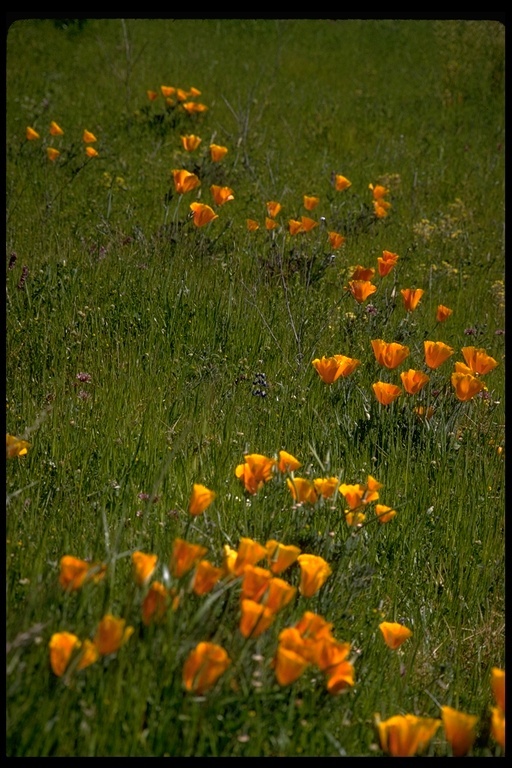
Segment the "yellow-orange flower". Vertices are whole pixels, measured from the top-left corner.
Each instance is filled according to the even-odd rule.
[[[281,573],[296,561],[301,551],[299,547],[292,545],[285,545],[275,540],[267,540],[265,547],[270,570],[275,575]]]
[[[379,627],[385,642],[388,647],[395,650],[401,646],[413,634],[411,630],[402,624],[394,622],[380,622]]]
[[[302,465],[294,456],[287,452],[282,449],[279,453],[279,460],[277,466],[280,472],[284,473],[287,472],[292,472],[297,469],[301,467]]]
[[[55,161],[60,154],[60,151],[56,149],[51,147],[47,147],[46,150],[47,156],[50,161]]]
[[[248,565],[254,565],[267,555],[267,550],[258,542],[246,537],[242,537],[240,540],[236,558],[233,565],[233,572],[237,575],[241,575]]]
[[[279,226],[278,222],[273,219],[272,219],[267,216],[266,218],[265,216],[265,228],[270,231],[278,227]]]
[[[210,189],[214,200],[215,204],[220,206],[224,204],[229,201],[234,200],[233,190],[227,186],[211,185]]]
[[[211,591],[215,585],[222,577],[224,573],[223,569],[215,566],[206,560],[201,560],[197,565],[192,585],[192,589],[196,595],[202,595]]]
[[[437,306],[436,315],[436,322],[443,322],[452,314],[453,310],[441,304]]]
[[[183,685],[187,691],[201,695],[211,688],[230,666],[231,661],[225,649],[217,644],[208,642],[200,642],[189,654],[184,664],[182,674]]]
[[[97,139],[94,134],[86,129],[84,129],[82,137],[84,142],[87,143],[93,143],[97,141]]]
[[[143,622],[147,627],[153,621],[161,621],[166,613],[169,597],[169,593],[164,584],[158,581],[154,581],[151,585],[142,603],[142,618]]]
[[[366,513],[359,510],[344,510],[345,520],[349,526],[357,526],[361,524],[365,521],[366,517]]]
[[[253,565],[249,563],[244,567],[241,589],[241,595],[242,599],[248,599],[255,602],[259,602],[268,588],[269,584],[273,577],[272,572],[268,569]]]
[[[339,486],[339,491],[344,497],[351,511],[352,510],[356,510],[364,504],[365,487],[361,484],[346,484],[344,483]]]
[[[306,216],[301,216],[301,231],[306,232],[310,231],[318,226],[318,222]]]
[[[26,139],[30,141],[39,139],[40,137],[39,133],[34,129],[31,127],[27,127],[26,130]]]
[[[358,264],[354,270],[351,276],[351,280],[355,280],[370,281],[374,277],[375,273],[375,269],[371,268],[366,268]]]
[[[55,121],[51,121],[50,125],[49,132],[51,135],[56,136],[63,135],[64,131],[62,129]]]
[[[392,208],[391,203],[383,199],[373,201],[374,212],[377,218],[383,218],[387,216],[391,206]]]
[[[198,89],[192,86],[189,91],[188,93],[188,97],[191,98],[195,98],[201,95],[201,91]]]
[[[335,250],[341,247],[345,242],[346,238],[340,234],[334,231],[329,231],[328,234],[330,247]]]
[[[174,540],[170,564],[171,572],[176,578],[180,578],[189,571],[203,556],[207,552],[207,548],[203,546],[190,543],[180,538]]]
[[[395,757],[411,757],[424,750],[442,723],[441,719],[418,717],[411,714],[395,715],[382,722],[379,716],[375,718],[382,750]]]
[[[478,721],[478,716],[464,713],[448,706],[441,707],[443,725],[446,738],[451,747],[452,752],[452,756],[457,757],[466,756],[473,745],[476,738],[476,728]]]
[[[377,258],[379,275],[382,277],[386,276],[393,268],[396,264],[398,260],[399,256],[397,254],[384,250],[381,256]]]
[[[241,634],[246,638],[254,638],[259,636],[269,628],[275,619],[275,614],[268,608],[264,605],[249,599],[241,599],[241,617],[239,627]]]
[[[379,504],[375,504],[375,513],[379,522],[379,523],[383,524],[389,522],[397,514],[395,510],[385,505]]]
[[[292,479],[287,477],[287,485],[294,500],[299,503],[306,503],[315,504],[318,499],[318,495],[313,482],[305,478],[296,477]]]
[[[202,227],[208,224],[215,219],[219,217],[209,205],[196,202],[190,203],[190,208],[193,212],[193,220],[196,227]]]
[[[238,554],[237,550],[233,549],[227,544],[223,545],[222,569],[223,573],[223,577],[235,577],[238,575],[235,571],[235,565],[237,560]]]
[[[456,397],[463,402],[469,401],[481,391],[487,389],[484,383],[474,375],[455,371],[451,376],[451,383],[455,390]]]
[[[383,405],[389,405],[403,392],[398,386],[380,381],[373,384],[372,387],[377,400]]]
[[[77,663],[76,669],[81,670],[86,668],[96,662],[100,655],[98,650],[94,642],[88,639],[85,639],[82,644],[80,650],[80,654]]]
[[[400,376],[405,390],[409,394],[413,395],[418,393],[429,380],[429,376],[421,371],[412,369],[407,371],[401,372]]]
[[[21,457],[27,454],[28,450],[31,446],[28,442],[10,434],[6,433],[6,458]]]
[[[199,515],[207,509],[216,497],[216,492],[209,489],[205,486],[201,484],[193,484],[193,488],[188,509],[190,515],[195,516]]]
[[[388,343],[380,339],[373,339],[371,343],[374,353],[376,359],[379,364],[389,369],[394,369],[397,367],[406,359],[410,352],[409,347],[395,342]]]
[[[156,91],[148,89],[146,92],[146,94],[149,100],[152,101],[156,100],[158,98],[158,94]]]
[[[334,494],[338,486],[338,477],[333,476],[326,478],[314,478],[313,480],[314,486],[318,494],[324,498],[331,498]]]
[[[235,470],[236,475],[244,484],[246,490],[252,494],[256,494],[261,487],[273,477],[273,468],[276,463],[275,459],[269,458],[263,455],[257,454],[249,454],[245,456],[245,462],[237,466]]]
[[[488,373],[498,366],[498,362],[486,353],[485,349],[472,346],[468,346],[461,349],[464,358],[468,366],[474,374],[483,375]]]
[[[189,97],[189,93],[183,89],[181,88],[177,88],[176,91],[176,96],[179,102],[186,102]]]
[[[312,364],[323,381],[327,384],[331,384],[339,378],[349,376],[360,364],[360,360],[347,357],[343,355],[335,355],[331,357],[316,358],[312,362]]]
[[[424,341],[425,363],[430,369],[435,369],[441,366],[454,352],[453,348],[441,342],[437,342],[426,340]]]
[[[147,554],[140,551],[134,551],[131,556],[136,583],[142,586],[149,580],[155,569],[158,559],[158,555],[154,554]]]
[[[193,134],[185,135],[180,137],[184,149],[189,152],[193,151],[198,148],[202,140],[201,138]]]
[[[175,169],[172,171],[175,188],[178,194],[184,194],[194,189],[200,185],[200,181],[196,174],[190,172],[184,169]]]
[[[247,225],[247,229],[250,231],[256,231],[260,227],[259,223],[255,220],[251,219],[247,219],[246,221]]]
[[[303,195],[303,203],[306,210],[310,211],[315,209],[319,203],[319,197],[313,196]]]
[[[352,183],[345,177],[342,175],[336,174],[335,177],[334,184],[336,191],[343,191],[351,186]]]
[[[404,305],[406,311],[411,312],[415,310],[421,298],[424,293],[424,289],[402,289],[401,293],[403,297]]]
[[[494,739],[500,746],[505,751],[505,712],[499,707],[491,707],[491,734]]]
[[[85,151],[86,155],[91,158],[99,156],[99,154],[96,149],[90,146],[86,146]]]
[[[277,681],[282,686],[286,686],[291,684],[299,678],[310,664],[306,659],[295,651],[279,644],[274,657],[272,665],[273,666]]]
[[[321,588],[329,576],[333,572],[330,566],[322,557],[311,554],[300,554],[297,559],[301,572],[299,588],[299,592],[305,597],[311,597]]]
[[[288,223],[288,226],[290,235],[294,235],[298,233],[303,231],[301,221],[296,220],[294,219],[290,219]]]
[[[327,690],[331,695],[335,695],[344,691],[355,684],[355,671],[351,662],[347,661],[342,661],[327,671]]]
[[[372,190],[373,199],[377,201],[381,200],[385,195],[389,194],[389,189],[380,184],[374,185],[370,183],[368,188]]]
[[[361,303],[364,301],[377,290],[377,287],[368,280],[351,280],[348,284],[348,289],[357,302]]]
[[[97,629],[94,639],[94,643],[101,655],[108,655],[117,651],[121,646],[125,644],[134,631],[134,627],[126,626],[126,620],[116,617],[111,614],[106,614],[99,623]]]
[[[207,111],[208,107],[202,103],[189,101],[183,103],[183,107],[189,114],[200,113]]]
[[[281,578],[273,577],[269,583],[267,592],[265,596],[265,605],[272,613],[276,614],[292,601],[298,589]]]
[[[96,582],[100,581],[104,576],[106,571],[106,566],[97,564],[92,564],[86,561],[67,555],[60,558],[60,566],[59,583],[65,590],[74,591],[80,589],[86,580],[93,580]]]
[[[504,712],[505,710],[505,670],[494,666],[491,670],[491,687],[495,702],[500,709]]]
[[[174,95],[176,91],[176,88],[163,85],[160,86],[160,87],[162,95],[166,98],[168,98]]]
[[[271,218],[275,218],[282,209],[282,205],[276,201],[269,201],[266,205],[267,210],[268,214]]]
[[[225,156],[229,152],[227,147],[215,144],[210,144],[210,154],[212,162],[220,162]]]
[[[54,674],[59,677],[63,675],[67,668],[74,652],[80,648],[81,642],[76,635],[68,632],[59,632],[52,635],[49,642],[50,665]]]

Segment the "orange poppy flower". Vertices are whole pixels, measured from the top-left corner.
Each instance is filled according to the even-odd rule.
[[[346,660],[351,650],[351,643],[344,643],[339,641],[334,638],[329,636],[318,639],[314,649],[313,655],[314,661],[320,670],[328,672],[332,669]]]
[[[380,524],[388,523],[397,513],[392,508],[385,505],[379,504],[375,504],[375,513]]]
[[[344,483],[339,486],[338,490],[344,497],[348,505],[351,510],[356,510],[364,504],[365,487],[360,484],[344,484]]]
[[[96,662],[100,655],[98,650],[94,642],[88,639],[85,639],[82,644],[80,650],[80,655],[77,664],[76,669],[81,670],[86,668]]]
[[[351,186],[352,184],[347,178],[342,175],[335,175],[334,184],[336,191],[343,191]]]
[[[20,457],[24,456],[28,453],[28,449],[31,447],[30,443],[15,436],[6,433],[6,458]]]
[[[176,578],[180,578],[189,571],[203,556],[207,552],[207,548],[201,545],[192,544],[180,538],[174,540],[170,564],[171,572]]]
[[[348,661],[344,661],[329,669],[327,673],[327,690],[332,695],[338,694],[344,691],[349,687],[355,686],[355,671],[353,665]]]
[[[93,143],[97,141],[97,139],[93,133],[85,129],[84,129],[82,137],[84,142],[87,143]]]
[[[392,207],[390,202],[386,201],[383,199],[373,200],[374,212],[377,218],[385,218],[388,214],[390,208]]]
[[[402,289],[401,293],[403,297],[404,305],[406,311],[411,312],[415,310],[421,298],[424,293],[424,289]]]
[[[405,390],[408,394],[413,395],[418,393],[429,380],[429,376],[421,371],[412,369],[410,369],[406,372],[401,372],[400,376]]]
[[[158,98],[158,94],[156,91],[152,90],[147,90],[146,93],[147,97],[150,101],[154,101]]]
[[[279,644],[272,663],[278,684],[282,686],[290,685],[298,679],[310,664],[306,659],[295,651]]]
[[[317,358],[311,362],[319,375],[326,384],[331,384],[339,378],[348,376],[360,365],[360,360],[347,357],[343,355],[335,355],[330,357]]]
[[[210,144],[210,154],[212,162],[220,162],[225,156],[229,152],[227,147],[215,144]]]
[[[302,226],[302,222],[297,220],[291,219],[290,219],[288,223],[289,233],[290,235],[294,235],[298,233],[303,231]]]
[[[62,677],[67,668],[74,652],[80,648],[81,642],[77,636],[68,632],[59,632],[52,635],[49,642],[49,647],[50,663],[53,673],[57,676]]]
[[[26,139],[30,141],[39,139],[40,137],[39,133],[34,129],[31,127],[27,127],[26,130]]]
[[[183,103],[183,108],[190,114],[198,113],[202,113],[208,110],[207,106],[201,103],[197,102],[188,101]]]
[[[133,566],[136,583],[142,586],[149,580],[155,569],[158,559],[158,555],[154,554],[146,554],[140,551],[133,552],[131,557]]]
[[[282,209],[282,205],[276,201],[270,201],[266,203],[266,205],[268,214],[271,218],[275,218]]]
[[[190,208],[193,212],[193,219],[195,227],[201,227],[205,226],[218,217],[218,216],[210,206],[196,202],[190,203]]]
[[[312,481],[316,490],[319,495],[326,499],[331,498],[334,494],[338,486],[338,482],[339,482],[337,477],[332,476],[328,478],[316,478]]]
[[[281,578],[274,577],[269,583],[267,593],[265,597],[265,605],[272,613],[276,614],[292,601],[298,589]]]
[[[184,194],[196,188],[201,183],[197,175],[184,169],[176,169],[172,171],[175,188],[178,194]]]
[[[386,276],[393,268],[396,264],[398,260],[399,256],[391,252],[384,250],[381,257],[378,257],[378,269],[380,277]]]
[[[244,568],[241,589],[241,595],[242,599],[248,599],[255,602],[259,602],[268,588],[270,582],[273,576],[270,570],[248,563]]]
[[[426,341],[424,341],[425,363],[430,369],[435,369],[441,366],[454,352],[453,348],[441,342]]]
[[[371,342],[375,357],[379,364],[389,369],[393,369],[399,366],[406,358],[410,352],[410,347],[393,342],[388,343],[380,339],[374,339]]]
[[[201,95],[201,91],[198,89],[192,86],[189,91],[187,95],[191,98],[195,98]]]
[[[117,651],[121,646],[125,644],[134,631],[134,628],[130,626],[126,627],[126,620],[116,617],[111,614],[106,614],[99,623],[97,629],[94,639],[94,643],[101,655],[108,655]]]
[[[273,219],[266,217],[265,220],[265,226],[267,230],[272,230],[278,227],[279,226],[278,222]]]
[[[153,621],[160,621],[164,618],[168,605],[169,593],[164,584],[158,581],[154,581],[151,585],[142,603],[142,618],[143,622],[147,627]]]
[[[46,150],[47,156],[50,161],[55,161],[60,154],[60,153],[61,152],[56,149],[51,147],[47,147]]]
[[[233,549],[229,545],[225,544],[223,547],[222,568],[223,573],[223,577],[236,577],[237,575],[235,572],[235,565],[237,560],[238,554],[237,550]]]
[[[270,570],[275,575],[281,573],[297,560],[297,558],[301,551],[297,546],[291,545],[285,545],[275,540],[270,540],[266,542],[265,547]]]
[[[476,728],[478,721],[478,716],[467,714],[448,706],[441,706],[443,726],[446,738],[451,747],[452,752],[452,756],[457,757],[466,756],[476,740]]]
[[[224,204],[229,201],[234,200],[234,195],[232,189],[226,186],[212,185],[210,188],[215,204],[220,206]]]
[[[430,421],[433,415],[435,410],[432,406],[426,407],[422,406],[414,407],[414,412],[420,421]]]
[[[188,510],[190,515],[195,516],[199,515],[207,509],[216,497],[216,492],[209,489],[205,486],[201,484],[194,484],[189,504]]]
[[[244,484],[247,491],[254,495],[264,484],[273,478],[273,468],[276,463],[275,459],[269,458],[263,455],[257,454],[249,454],[245,456],[245,462],[237,466],[235,470],[236,475]]]
[[[305,478],[296,477],[292,479],[288,477],[286,481],[289,489],[294,500],[299,503],[306,503],[315,504],[319,498],[313,482]]]
[[[193,134],[185,135],[180,137],[184,149],[189,152],[193,151],[198,148],[202,140],[201,138]]]
[[[375,273],[375,269],[362,267],[360,264],[354,270],[351,276],[351,280],[370,281],[374,277]]]
[[[391,622],[380,622],[379,628],[383,636],[386,645],[393,650],[395,650],[401,646],[407,639],[411,637],[413,633],[410,629],[399,623]]]
[[[304,597],[312,597],[323,585],[332,572],[330,565],[321,557],[310,554],[301,554],[297,558],[301,571],[299,590]]]
[[[90,146],[89,146],[85,148],[85,152],[87,156],[91,158],[100,156],[96,149]]]
[[[495,702],[500,709],[504,712],[505,710],[505,670],[494,666],[491,670],[491,687]]]
[[[452,314],[453,310],[441,304],[437,306],[436,315],[436,322],[443,322]]]
[[[302,465],[296,458],[287,452],[282,449],[279,453],[279,460],[277,466],[280,472],[284,473],[287,472],[292,472],[297,469],[301,467]]]
[[[396,715],[382,722],[379,716],[375,718],[380,740],[381,748],[390,755],[396,757],[411,757],[423,751],[435,734],[442,722],[441,719],[418,717],[411,714]]]
[[[348,289],[357,302],[361,303],[364,301],[377,290],[377,287],[368,280],[351,280],[348,284]]]
[[[166,98],[172,97],[175,93],[177,88],[161,85],[160,88],[162,95]]]
[[[247,565],[254,565],[267,555],[267,549],[259,543],[247,537],[242,537],[240,540],[236,558],[233,565],[233,573],[240,576],[244,571]]]
[[[247,219],[246,221],[247,225],[247,229],[250,231],[254,231],[258,230],[260,226],[258,222],[252,219]]]
[[[268,608],[264,605],[249,599],[242,599],[241,604],[241,617],[239,627],[241,634],[246,638],[254,638],[259,636],[269,628],[275,619],[275,614]]]
[[[206,560],[201,560],[197,565],[192,584],[192,589],[195,594],[200,595],[209,593],[224,574],[223,569],[215,566]]]
[[[62,587],[67,590],[74,591],[80,589],[86,580],[93,580],[96,582],[100,581],[104,576],[106,571],[106,566],[95,564],[67,555],[60,558],[60,567],[59,582]]]
[[[493,738],[500,746],[505,751],[505,712],[499,707],[491,707],[491,734]]]
[[[315,209],[319,203],[319,197],[313,196],[303,195],[303,202],[304,206],[309,212]]]
[[[226,651],[223,647],[213,643],[207,642],[200,642],[189,654],[183,666],[182,675],[183,684],[186,690],[196,694],[201,695],[211,688],[230,666],[231,661]]]
[[[341,247],[345,242],[346,238],[340,234],[334,231],[329,231],[328,234],[330,247],[335,250]]]
[[[373,384],[372,387],[377,400],[383,405],[389,405],[403,392],[398,386],[380,381]]]
[[[331,631],[333,627],[332,623],[325,620],[322,616],[310,611],[306,611],[301,618],[295,625],[295,627],[303,638],[314,638],[315,640],[332,637]]]
[[[53,120],[50,124],[49,133],[54,136],[64,135],[64,132],[58,124],[54,121]]]
[[[371,182],[369,185],[369,189],[371,189],[374,200],[378,201],[382,199],[385,195],[389,194],[390,190],[382,185],[378,184],[374,186]]]
[[[451,376],[451,383],[455,390],[456,397],[463,402],[470,400],[481,391],[487,389],[484,383],[479,379],[471,374],[464,373],[455,371]]]
[[[362,524],[366,519],[366,513],[359,510],[344,510],[345,520],[348,525],[356,527]]]
[[[483,375],[488,373],[498,366],[498,362],[486,353],[485,349],[472,346],[468,346],[461,349],[464,358],[468,366],[474,374]]]
[[[301,231],[308,232],[320,225],[318,223],[318,222],[306,216],[301,216],[301,227],[302,227]]]

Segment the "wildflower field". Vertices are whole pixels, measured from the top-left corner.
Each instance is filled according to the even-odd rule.
[[[19,20],[8,29],[6,95],[6,751],[8,756],[270,757],[301,756],[505,756],[504,478],[505,474],[504,159],[504,27],[496,21],[430,20],[90,19]]]

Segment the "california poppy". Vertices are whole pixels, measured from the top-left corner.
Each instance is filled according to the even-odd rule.
[[[173,543],[173,547],[170,564],[171,572],[176,578],[180,578],[185,574],[192,569],[195,564],[206,554],[207,550],[205,546],[190,543],[180,538],[176,538]]]
[[[380,381],[373,384],[372,387],[377,400],[383,405],[389,405],[403,392],[398,386]]]
[[[338,486],[338,478],[334,476],[326,478],[314,478],[313,483],[316,490],[319,495],[326,499],[332,497],[336,491]]]
[[[381,256],[377,258],[379,275],[382,277],[387,275],[393,268],[396,264],[398,260],[399,256],[397,254],[384,250]]]
[[[319,203],[319,197],[315,196],[311,196],[305,195],[303,197],[303,203],[305,208],[309,211],[314,210],[314,208],[316,208]]]
[[[24,456],[28,453],[28,449],[31,447],[30,443],[15,436],[6,433],[6,458],[20,457]]]
[[[241,595],[242,599],[248,599],[259,602],[266,591],[273,576],[272,572],[265,568],[248,563],[244,568],[241,589]]]
[[[488,373],[498,366],[498,362],[486,353],[485,349],[471,346],[461,348],[462,353],[467,364],[474,374],[483,375]]]
[[[274,229],[278,227],[279,225],[277,221],[267,216],[266,218],[265,216],[265,228],[269,231]]]
[[[351,280],[348,284],[348,289],[357,302],[361,303],[377,290],[377,287],[368,280]]]
[[[62,676],[67,668],[74,652],[80,648],[81,642],[75,634],[67,632],[59,632],[52,635],[49,642],[49,647],[50,663],[52,670],[56,676]]]
[[[441,366],[454,352],[453,348],[442,342],[436,342],[427,340],[424,341],[425,363],[430,369],[435,369]]]
[[[188,512],[193,516],[199,515],[207,509],[216,497],[216,492],[209,489],[205,485],[194,483],[193,488],[189,503]]]
[[[233,573],[240,576],[244,571],[247,565],[254,565],[264,558],[267,553],[266,548],[256,541],[247,537],[241,537],[233,566]]]
[[[30,141],[39,139],[40,137],[39,133],[34,129],[31,127],[27,127],[26,130],[26,139]]]
[[[212,196],[216,205],[220,206],[224,204],[229,201],[234,200],[234,196],[233,191],[230,187],[224,186],[215,185],[211,185],[210,189],[212,194]]]
[[[158,94],[156,91],[149,89],[146,92],[146,94],[148,98],[148,100],[153,101],[154,101],[158,98]]]
[[[195,594],[202,595],[211,591],[215,585],[223,576],[223,569],[215,566],[206,560],[201,560],[198,564],[196,568],[192,584],[192,589]]]
[[[161,84],[160,88],[163,96],[166,98],[170,97],[174,95],[176,91],[175,87],[166,86]]]
[[[412,369],[407,371],[401,372],[400,376],[405,390],[408,394],[413,395],[418,393],[429,380],[429,376],[421,371]]]
[[[318,495],[313,482],[305,478],[295,477],[292,479],[288,477],[286,481],[289,489],[294,500],[299,503],[306,503],[315,504],[318,499]]]
[[[197,102],[187,101],[182,104],[183,108],[190,114],[198,113],[202,113],[208,110],[207,106],[201,103]]]
[[[121,646],[125,644],[134,631],[134,627],[126,626],[126,620],[116,617],[111,614],[106,614],[99,623],[97,629],[94,639],[94,643],[101,655],[108,655],[117,651]]]
[[[345,177],[337,173],[334,178],[334,184],[336,191],[343,191],[351,186],[352,183]]]
[[[247,219],[246,222],[248,231],[256,231],[260,227],[259,223],[255,220],[251,219]]]
[[[409,347],[395,342],[386,342],[381,339],[376,339],[371,341],[371,343],[374,353],[376,359],[379,364],[389,369],[393,369],[399,366],[406,358],[409,355],[410,351]]]
[[[212,162],[220,162],[225,156],[229,152],[227,147],[215,144],[210,144],[210,154]]]
[[[413,634],[411,630],[402,624],[394,622],[380,622],[379,627],[385,642],[388,647],[394,650],[398,648]]]
[[[375,274],[375,269],[370,267],[366,268],[358,264],[355,268],[351,276],[351,280],[358,280],[367,281],[372,280]]]
[[[198,148],[202,140],[201,138],[193,134],[185,135],[180,137],[184,149],[189,152],[193,151]]]
[[[231,661],[225,649],[217,644],[208,642],[200,642],[189,654],[184,664],[182,674],[183,685],[187,691],[201,695],[211,688],[227,669],[231,665]]]
[[[60,126],[54,121],[53,120],[50,124],[49,133],[54,136],[62,135],[65,133],[64,132]]]
[[[339,378],[349,376],[360,364],[359,360],[342,355],[335,355],[331,357],[316,358],[312,362],[312,364],[323,381],[328,384],[331,384]]]
[[[47,156],[50,161],[55,161],[60,154],[60,151],[56,149],[51,147],[47,147],[46,150]]]
[[[193,212],[193,220],[196,227],[201,227],[205,226],[218,217],[218,216],[210,206],[196,202],[190,203],[190,208]]]
[[[417,289],[402,289],[401,293],[403,297],[404,305],[406,311],[411,312],[415,310],[421,298],[424,293],[424,290],[419,288]]]
[[[131,556],[135,579],[138,585],[144,585],[149,580],[155,569],[158,559],[158,555],[154,554],[147,554],[140,551],[134,551]]]
[[[379,523],[383,524],[389,522],[397,514],[395,510],[385,505],[379,504],[375,504],[375,513],[379,522]]]
[[[275,218],[282,209],[282,205],[278,202],[276,201],[269,201],[266,205],[268,214],[270,217]]]
[[[450,745],[454,757],[466,756],[476,740],[476,728],[478,721],[478,716],[467,714],[448,706],[441,707],[443,725],[446,738]]]
[[[100,581],[104,576],[106,571],[106,566],[98,564],[94,564],[69,555],[63,555],[60,560],[60,566],[59,583],[65,590],[74,591],[80,589],[87,580],[93,580],[96,582]]]
[[[258,454],[246,454],[244,463],[237,466],[235,470],[236,475],[245,484],[245,489],[253,495],[257,493],[264,483],[269,481],[273,476],[273,469],[276,463],[275,459]]]
[[[95,148],[90,146],[86,146],[85,151],[86,155],[91,158],[99,156],[99,154]]]
[[[280,472],[284,473],[287,472],[292,472],[297,469],[301,467],[302,465],[294,456],[287,452],[282,449],[279,453],[279,460],[277,466]]]
[[[311,554],[300,554],[297,559],[301,572],[299,588],[300,593],[305,597],[311,597],[321,588],[329,576],[333,572],[330,566],[322,557]]]
[[[470,400],[474,397],[481,391],[487,389],[484,383],[474,375],[455,371],[451,376],[451,383],[455,390],[456,397],[463,402]]]
[[[84,129],[82,137],[84,142],[87,143],[93,143],[97,141],[97,139],[94,134],[86,129]]]
[[[310,664],[306,659],[295,651],[279,644],[274,657],[272,665],[279,685],[284,686],[290,685],[299,678]]]
[[[147,626],[153,621],[161,621],[166,613],[169,599],[169,593],[164,584],[158,581],[154,581],[150,586],[144,598],[142,605],[142,617],[143,623]]]
[[[452,314],[453,310],[441,304],[437,306],[436,315],[436,322],[443,322]]]
[[[241,599],[241,617],[239,625],[239,629],[242,635],[246,638],[253,638],[258,637],[270,627],[275,618],[275,614],[268,608],[264,605],[249,599]]]
[[[273,577],[268,585],[268,589],[264,597],[264,602],[266,606],[272,613],[276,614],[292,601],[298,589],[279,577]]]
[[[329,231],[328,234],[330,247],[335,250],[341,247],[345,242],[346,238],[340,234],[334,231]]]
[[[381,747],[389,755],[397,757],[411,757],[423,751],[442,723],[441,719],[420,717],[411,714],[395,715],[382,722],[377,714],[376,721]]]
[[[176,192],[179,194],[184,194],[194,189],[200,185],[200,181],[196,174],[190,172],[184,169],[175,169],[172,171]]]
[[[275,575],[281,573],[297,560],[297,558],[301,551],[300,548],[294,545],[285,545],[275,540],[267,540],[265,547],[270,570]]]

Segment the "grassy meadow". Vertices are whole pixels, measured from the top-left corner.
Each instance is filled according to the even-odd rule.
[[[270,757],[275,756],[504,756],[504,705],[499,693],[505,670],[504,525],[505,430],[504,203],[504,27],[492,20],[19,20],[8,30],[6,85],[6,421],[6,752],[8,756]]]

